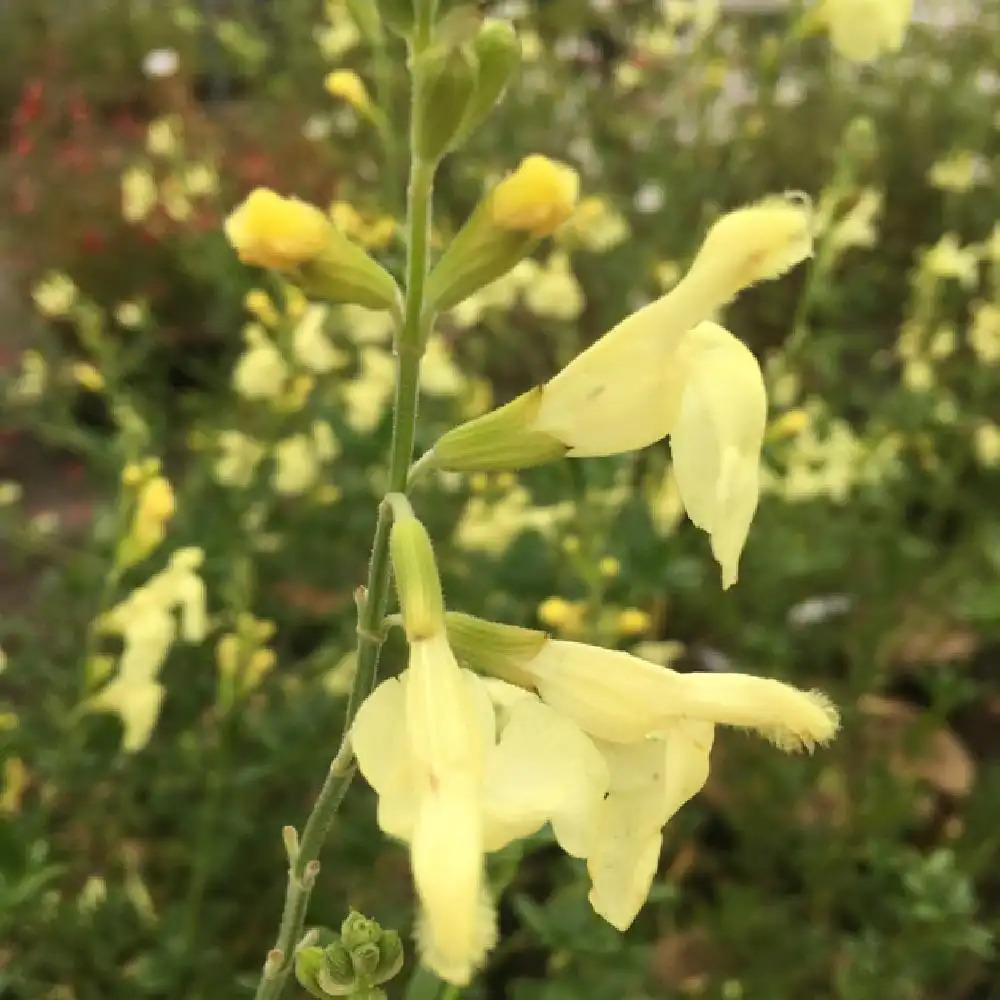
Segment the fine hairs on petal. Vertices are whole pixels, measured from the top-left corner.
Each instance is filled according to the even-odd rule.
[[[475,915],[474,941],[476,954],[469,955],[467,961],[457,961],[442,942],[436,940],[425,914],[421,913],[416,923],[415,936],[423,963],[442,979],[457,986],[466,986],[476,971],[484,965],[486,956],[497,942],[497,925],[495,908],[488,892],[484,888]]]
[[[816,745],[825,745],[833,739],[840,727],[840,717],[838,709],[826,694],[816,689],[802,693],[815,711],[803,715],[794,726],[788,725],[755,727],[755,731],[778,749],[786,753],[807,752],[812,753]]]

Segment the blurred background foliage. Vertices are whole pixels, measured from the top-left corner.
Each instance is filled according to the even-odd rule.
[[[436,195],[438,246],[460,225],[484,184],[533,150],[571,161],[585,181],[582,211],[537,259],[442,319],[425,366],[421,448],[452,424],[541,381],[629,310],[672,285],[717,213],[774,190],[801,189],[816,199],[823,224],[816,259],[785,280],[747,292],[725,318],[766,364],[771,402],[766,489],[734,590],[722,594],[704,536],[682,520],[665,448],[508,476],[438,477],[414,501],[434,534],[453,607],[626,648],[684,669],[754,671],[829,690],[844,709],[844,733],[822,755],[789,761],[726,732],[708,788],[671,824],[653,897],[627,935],[618,936],[588,909],[584,874],[540,835],[507,864],[500,946],[470,995],[535,1000],[671,997],[870,1000],[988,1000],[997,996],[1000,847],[1000,392],[1000,5],[987,0],[970,16],[912,25],[903,52],[861,68],[841,61],[797,9],[736,10],[702,20],[694,3],[548,1],[491,5],[520,29],[525,63],[503,106],[441,172]],[[8,0],[0,6],[0,539],[0,647],[0,996],[5,1000],[248,997],[273,934],[284,888],[280,825],[301,822],[335,746],[352,664],[355,588],[363,578],[388,434],[392,363],[384,322],[360,309],[309,311],[296,295],[239,265],[220,233],[223,216],[257,184],[330,205],[337,221],[399,274],[405,80],[395,42],[366,32],[338,0],[208,4]],[[209,619],[203,641],[174,641],[161,675],[167,694],[149,741],[126,753],[119,717],[89,709],[120,648],[107,615],[185,546],[202,550]],[[405,932],[412,920],[406,852],[376,835],[372,794],[359,782],[349,795],[328,847],[310,918],[337,926],[350,904]],[[151,458],[173,486],[177,509],[162,512],[166,537],[125,560]],[[388,128],[322,89],[325,73],[354,69],[389,120]],[[236,667],[219,640],[229,634],[243,643]],[[402,649],[390,642],[383,663],[395,670]]]

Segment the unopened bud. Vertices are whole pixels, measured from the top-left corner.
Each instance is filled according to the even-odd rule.
[[[416,153],[421,160],[435,162],[448,151],[459,132],[476,85],[476,67],[475,58],[466,46],[441,47],[436,46],[419,57],[416,69],[418,101],[416,115]]]
[[[463,140],[478,127],[501,98],[520,61],[520,45],[513,27],[506,22],[495,20],[486,23],[478,33],[473,43],[473,48],[478,64],[475,89],[466,111],[458,138]]]
[[[412,516],[399,516],[398,509],[390,533],[390,550],[407,638],[411,641],[430,637],[440,632],[443,626],[444,606],[440,580],[429,535],[419,520]],[[357,931],[343,934],[345,941],[350,937],[364,943]]]
[[[354,948],[350,953],[350,957],[355,974],[359,977],[370,977],[374,975],[380,965],[380,949],[377,944],[369,943]]]
[[[226,220],[225,231],[240,260],[247,264],[285,272],[310,296],[331,302],[357,304],[373,309],[396,309],[401,296],[394,279],[360,247],[345,237],[319,209],[295,198],[285,198],[268,189],[258,188]]]
[[[536,387],[505,405],[446,432],[433,447],[430,462],[438,468],[455,471],[513,470],[536,466],[565,456],[568,450],[565,444],[549,434],[534,429],[542,401],[543,387]]]
[[[542,156],[525,157],[520,166],[487,194],[449,246],[428,279],[426,290],[428,308],[438,311],[450,309],[484,286],[501,277],[532,251],[540,239],[553,233],[575,210],[579,187],[579,178],[572,168]]]
[[[332,996],[348,995],[353,992],[357,978],[351,953],[340,940],[333,942],[323,949],[323,960],[317,975],[317,982],[326,993]]]

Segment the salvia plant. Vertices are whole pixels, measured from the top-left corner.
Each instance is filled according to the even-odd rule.
[[[579,175],[567,165],[533,153],[486,191],[452,241],[434,258],[431,252],[433,190],[439,165],[476,130],[501,98],[519,63],[519,43],[511,26],[460,7],[441,11],[433,0],[386,0],[362,13],[371,31],[386,29],[405,39],[411,83],[405,272],[403,285],[318,207],[257,188],[226,220],[226,235],[243,263],[276,271],[313,300],[381,310],[392,324],[395,362],[393,431],[366,584],[357,591],[357,662],[341,742],[303,832],[284,828],[289,871],[284,911],[256,993],[257,1000],[277,998],[293,973],[313,997],[374,996],[403,963],[400,938],[356,913],[338,934],[304,926],[324,840],[357,769],[377,793],[380,829],[409,846],[418,913],[415,935],[423,968],[459,988],[471,982],[497,940],[497,921],[486,857],[550,824],[561,850],[587,864],[592,909],[612,926],[625,932],[650,894],[666,822],[705,785],[716,724],[755,730],[782,751],[811,750],[836,735],[839,713],[825,694],[746,674],[682,674],[631,655],[469,615],[441,585],[431,537],[419,517],[422,479],[443,472],[513,471],[550,462],[634,451],[668,438],[680,499],[692,522],[707,534],[725,589],[737,582],[741,553],[757,506],[767,403],[763,373],[749,348],[711,317],[753,283],[777,279],[813,254],[814,210],[808,197],[794,192],[770,194],[718,218],[708,229],[688,270],[667,294],[627,316],[550,379],[509,403],[448,431],[423,455],[414,456],[421,360],[438,316],[507,274],[574,214],[579,196]],[[391,628],[401,627],[409,647],[409,664],[398,677],[378,677],[380,648]],[[361,81],[341,72],[326,87],[387,129]]]

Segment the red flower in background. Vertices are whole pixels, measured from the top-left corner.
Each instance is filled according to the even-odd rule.
[[[106,249],[107,245],[106,237],[101,233],[92,228],[85,230],[80,239],[80,245],[83,250],[88,253],[98,253]]]

